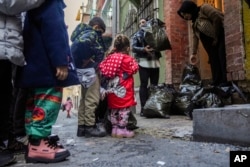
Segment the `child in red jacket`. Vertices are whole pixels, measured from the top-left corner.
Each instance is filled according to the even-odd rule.
[[[106,91],[105,92],[107,96],[108,107],[111,111],[111,115],[110,115],[112,127],[112,132],[111,136],[120,138],[125,137],[134,137],[134,132],[126,128],[128,121],[129,113],[131,112],[130,107],[137,105],[134,96],[134,81],[133,76],[138,70],[138,65],[135,59],[129,55],[130,47],[130,43],[128,37],[122,34],[118,34],[113,41],[113,45],[110,52],[105,59],[101,62],[100,66],[100,70],[103,77],[107,78],[108,82]]]

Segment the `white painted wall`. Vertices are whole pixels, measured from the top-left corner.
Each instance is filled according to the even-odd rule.
[[[87,0],[64,0],[64,1],[67,6],[64,10],[65,14],[65,21],[68,26],[68,29],[69,39],[71,35],[76,26],[80,23],[80,21],[76,21],[76,18],[78,10],[82,4],[86,5],[87,4]]]

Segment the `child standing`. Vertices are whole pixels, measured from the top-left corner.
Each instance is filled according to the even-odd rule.
[[[131,112],[130,107],[137,105],[134,96],[134,81],[133,76],[138,70],[138,65],[135,59],[129,55],[130,47],[130,43],[128,37],[119,33],[115,38],[112,45],[110,53],[108,53],[107,57],[101,63],[99,67],[103,78],[104,76],[108,81],[107,87],[105,92],[107,96],[108,106],[110,110],[110,115],[112,127],[112,132],[111,136],[114,137],[123,138],[121,137],[129,138],[134,136],[134,132],[126,128],[128,121],[129,113]]]
[[[63,10],[66,6],[62,0],[46,0],[41,6],[32,10],[28,11],[25,18],[23,34],[24,38],[24,54],[28,65],[19,68],[17,75],[17,86],[18,86],[27,90],[27,98],[25,116],[25,125],[26,133],[29,137],[29,142],[25,158],[27,163],[34,163],[38,162],[47,163],[53,163],[65,160],[71,153],[65,148],[58,144],[59,137],[57,136],[51,135],[52,129],[52,125],[54,125],[57,119],[62,100],[63,87],[79,84],[79,82],[73,62],[68,41],[68,35],[66,25],[64,21],[64,12]]]
[[[70,97],[67,97],[67,99],[64,105],[65,105],[65,109],[67,113],[67,118],[71,118],[70,113],[73,106],[73,103]]]

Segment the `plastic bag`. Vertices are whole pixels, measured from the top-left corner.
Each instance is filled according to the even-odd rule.
[[[190,92],[194,94],[196,92],[202,87],[202,83],[199,71],[197,67],[193,65],[189,64],[184,68],[182,76],[182,83],[180,85],[180,92],[183,93],[188,93]]]
[[[144,29],[145,33],[144,36],[146,43],[157,51],[170,50],[172,49],[171,46],[170,42],[167,36],[165,29],[165,23],[158,19],[157,19],[154,18],[148,21],[147,20],[147,25],[144,27],[141,28]]]
[[[144,116],[150,118],[169,118],[170,110],[171,112],[172,103],[174,99],[174,92],[172,87],[168,87],[167,85],[163,84],[164,85],[155,86],[151,86],[150,89],[150,95],[143,109]]]
[[[175,113],[185,114],[186,115],[192,119],[192,112],[195,107],[196,109],[196,107],[193,103],[192,98],[202,87],[202,83],[199,71],[197,67],[193,65],[189,64],[184,68],[182,76],[182,82],[179,87],[180,89],[180,91],[177,95],[174,101],[173,108],[174,106]]]
[[[192,93],[178,93],[174,100],[173,107],[173,112],[172,114],[180,115],[184,115],[182,114],[189,116],[190,118],[192,117],[191,113],[193,109],[191,100],[193,95]]]

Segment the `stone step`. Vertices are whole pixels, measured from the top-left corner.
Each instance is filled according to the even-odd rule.
[[[250,146],[250,104],[239,104],[235,105],[229,105],[224,107],[218,108],[211,108],[195,109],[193,112],[193,140],[196,141],[224,143],[234,144],[246,146]]]

